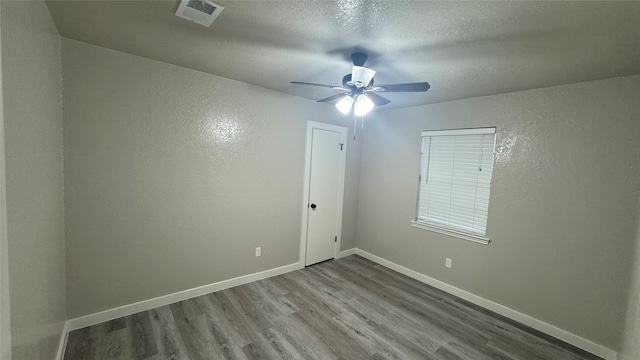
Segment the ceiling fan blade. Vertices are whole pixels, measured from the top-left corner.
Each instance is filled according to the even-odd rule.
[[[374,92],[370,91],[369,91],[367,92],[366,93],[366,97],[367,96],[373,101],[376,106],[386,105],[387,104],[391,101],[379,95]]]
[[[377,92],[422,92],[427,91],[430,87],[429,83],[425,82],[418,82],[416,83],[390,84],[391,85],[376,85],[370,90]]]
[[[341,93],[330,96],[329,97],[318,100],[317,102],[326,103],[330,103],[343,97],[349,94],[348,92],[344,92],[346,93]]]
[[[291,84],[306,85],[315,86],[328,88],[332,89],[345,90],[349,90],[341,86],[335,85],[331,85],[312,83],[306,82],[292,81]]]

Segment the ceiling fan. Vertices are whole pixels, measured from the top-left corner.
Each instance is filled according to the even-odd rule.
[[[335,90],[340,90],[343,92],[318,100],[318,102],[334,104],[340,111],[346,115],[353,109],[355,116],[364,116],[376,106],[380,106],[390,103],[390,101],[377,93],[392,92],[426,92],[430,87],[429,83],[425,82],[407,83],[384,85],[378,85],[374,84],[374,76],[376,71],[370,68],[364,66],[367,59],[368,55],[362,52],[356,52],[351,55],[353,66],[351,74],[345,75],[342,80],[342,85],[329,85],[296,81],[290,82],[294,84],[316,86],[329,88]]]

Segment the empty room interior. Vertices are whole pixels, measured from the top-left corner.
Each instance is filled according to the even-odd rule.
[[[98,359],[571,359],[640,360],[640,1],[476,1],[464,2],[362,0],[311,1],[264,0],[77,1],[0,1],[0,182],[0,356],[1,360]]]

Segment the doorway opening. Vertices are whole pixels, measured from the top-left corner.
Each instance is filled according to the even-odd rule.
[[[339,126],[309,121],[307,127],[305,168],[300,255],[300,261],[303,265],[307,266],[334,258],[340,249],[342,224],[342,216],[346,165],[347,137],[347,128]]]

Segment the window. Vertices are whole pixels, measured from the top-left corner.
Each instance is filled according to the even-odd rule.
[[[415,220],[411,225],[425,229],[435,231],[486,244],[489,242],[486,233],[487,220],[495,141],[495,128],[467,129],[431,131],[422,131],[422,140],[418,195]]]

